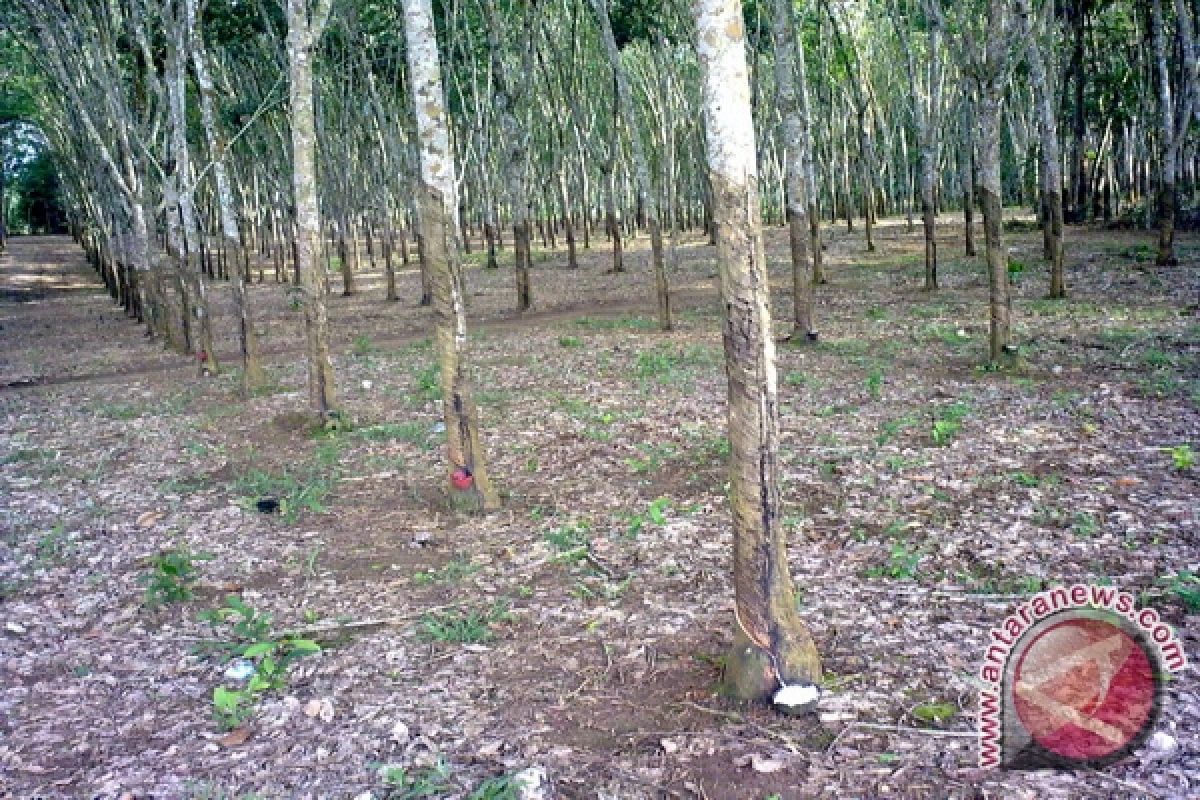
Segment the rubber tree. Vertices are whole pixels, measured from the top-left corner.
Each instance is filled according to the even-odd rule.
[[[707,156],[717,227],[717,250],[724,315],[723,332],[728,390],[728,431],[731,447],[731,504],[734,540],[735,629],[733,650],[726,664],[726,682],[733,696],[746,701],[764,700],[783,684],[815,684],[820,676],[820,661],[813,639],[797,614],[781,519],[777,473],[779,465],[779,414],[775,352],[769,308],[769,285],[762,230],[755,142],[741,8],[739,0],[693,0],[701,75]]]
[[[797,37],[792,0],[772,0],[772,30],[775,55],[774,67],[780,116],[779,133],[785,149],[786,175],[786,207],[792,271],[793,331],[790,338],[795,341],[816,340],[816,332],[813,319],[812,269],[809,257],[810,235],[808,190],[803,140],[808,136],[807,121],[801,112],[797,88],[796,57]]]
[[[1161,145],[1159,191],[1159,227],[1157,264],[1164,266],[1178,264],[1174,247],[1178,206],[1178,179],[1180,159],[1190,126],[1196,97],[1193,82],[1186,79],[1177,91],[1172,85],[1173,71],[1169,63],[1164,15],[1161,0],[1152,0],[1150,8],[1150,22],[1159,104]],[[1186,62],[1189,56],[1194,57],[1192,17],[1186,3],[1177,3],[1177,24]]]
[[[1014,0],[1014,18],[1018,35],[1025,43],[1026,58],[1037,111],[1040,138],[1042,187],[1047,213],[1044,232],[1044,254],[1051,263],[1049,297],[1060,298],[1066,295],[1063,261],[1064,208],[1062,190],[1063,177],[1055,107],[1056,98],[1050,89],[1045,58],[1034,32],[1031,20],[1032,12],[1029,0]]]
[[[599,22],[602,42],[614,77],[617,112],[628,128],[636,185],[638,207],[643,210],[650,230],[653,267],[655,279],[659,326],[662,331],[669,331],[673,328],[669,288],[664,261],[664,247],[658,201],[651,185],[649,166],[629,86],[629,77],[622,63],[610,20],[607,0],[590,0]]]
[[[982,28],[977,31],[978,10],[973,4],[966,8],[955,4],[959,25],[959,34],[955,43],[955,51],[964,79],[964,94],[973,94],[974,141],[977,151],[978,195],[984,218],[986,263],[989,283],[989,363],[996,368],[1010,367],[1015,363],[1016,349],[1012,343],[1012,312],[1008,268],[1008,254],[1004,244],[1001,163],[1002,111],[1010,64],[1009,54],[1011,27],[1010,0],[986,0]],[[931,0],[927,6],[943,28],[948,28],[942,4],[947,0]]]
[[[431,0],[403,0],[407,62],[416,123],[419,155],[419,215],[433,297],[435,334],[450,473],[449,488],[453,508],[493,510],[500,506],[499,497],[488,474],[468,372],[466,312],[460,258],[456,249],[453,222],[457,211],[455,162],[451,148]]]
[[[225,251],[233,261],[231,287],[238,322],[242,367],[241,381],[243,393],[248,396],[267,383],[261,363],[257,337],[250,307],[247,301],[246,282],[249,270],[248,253],[243,245],[228,167],[226,163],[228,147],[217,117],[216,94],[209,57],[198,11],[198,0],[185,0],[192,64],[198,90],[201,125],[211,161],[220,225]]]
[[[524,96],[520,81],[511,80],[503,60],[503,35],[502,20],[493,0],[482,0],[487,20],[488,46],[491,54],[495,109],[503,132],[504,168],[514,235],[515,274],[518,312],[529,310],[533,304],[530,270],[532,261],[531,240],[531,224],[529,218],[526,175],[528,157],[525,132],[516,117],[517,92]],[[531,62],[531,43],[527,42],[523,45],[524,61],[527,67]]]
[[[293,248],[300,285],[305,323],[310,407],[327,423],[337,410],[333,368],[330,356],[326,301],[327,287],[323,268],[316,258],[316,250],[321,234],[316,181],[316,140],[313,83],[313,55],[330,15],[332,0],[319,0],[310,14],[307,0],[287,0],[289,91],[291,116],[292,178],[295,213],[295,238]]]
[[[931,291],[938,289],[935,191],[938,177],[938,140],[940,128],[942,83],[942,29],[937,15],[922,9],[927,20],[928,32],[926,47],[924,75],[919,71],[913,34],[910,29],[914,13],[908,2],[902,3],[907,14],[901,17],[899,0],[890,0],[890,6],[905,58],[905,64],[911,89],[913,116],[919,152],[919,180],[925,250],[925,276],[924,289]]]

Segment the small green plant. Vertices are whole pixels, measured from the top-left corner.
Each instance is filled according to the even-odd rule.
[[[480,567],[470,562],[465,556],[457,555],[440,569],[417,572],[414,576],[414,584],[421,585],[456,583],[478,572]]]
[[[1189,444],[1183,444],[1170,448],[1171,459],[1175,469],[1179,471],[1186,471],[1192,469],[1196,462],[1195,454]]]
[[[469,794],[466,800],[518,800],[518,793],[509,776],[503,775],[486,779]]]
[[[583,341],[580,337],[568,335],[559,337],[558,342],[559,346],[565,348],[578,348],[583,346]]]
[[[652,474],[660,471],[664,461],[675,456],[677,452],[676,447],[669,443],[645,443],[638,446],[641,455],[626,459],[627,464],[635,474],[640,475]]]
[[[872,400],[879,400],[881,396],[884,380],[884,376],[882,370],[876,369],[869,373],[866,380],[866,386],[868,393]]]
[[[213,556],[208,553],[193,553],[186,546],[161,553],[151,558],[149,562],[150,572],[142,576],[141,581],[145,585],[144,602],[147,607],[154,608],[168,604],[187,601],[193,597],[193,588],[198,576],[197,561],[211,560]]]
[[[454,791],[450,781],[452,768],[440,757],[434,766],[421,769],[410,769],[399,766],[385,766],[380,769],[380,776],[384,784],[388,789],[387,800],[419,800],[426,798],[446,796]]]
[[[629,514],[626,535],[633,539],[644,531],[648,523],[660,526],[666,524],[666,511],[670,508],[671,502],[669,498],[659,497],[650,503],[644,512]]]
[[[1188,614],[1200,613],[1200,577],[1188,571],[1180,571],[1175,574],[1159,579],[1158,584],[1165,586],[1167,592],[1173,596],[1184,608]]]
[[[39,561],[54,563],[62,562],[69,550],[69,539],[63,522],[57,522],[50,531],[38,538],[36,545],[36,556]]]
[[[285,290],[285,294],[290,312],[298,312],[303,308],[304,300],[304,291],[302,287],[294,285],[289,285]]]
[[[1022,262],[1018,260],[1009,258],[1007,266],[1007,271],[1010,284],[1016,285],[1026,270],[1026,265]]]
[[[913,716],[925,723],[939,724],[947,721],[956,715],[959,710],[958,706],[952,703],[938,702],[931,702],[918,705],[912,711]]]
[[[412,420],[400,423],[382,423],[359,429],[354,434],[366,440],[379,442],[394,441],[405,441],[426,450],[432,449],[434,445],[434,434],[433,427],[425,421]]]
[[[867,577],[877,578],[886,577],[898,580],[914,580],[917,574],[919,563],[922,557],[920,551],[915,549],[906,541],[897,541],[892,544],[887,563],[883,566],[869,568],[866,573]]]
[[[492,626],[514,619],[504,600],[497,600],[490,608],[482,610],[451,610],[425,614],[421,620],[420,635],[427,640],[446,643],[468,644],[489,641],[496,637]]]
[[[242,659],[253,664],[253,671],[244,687],[235,689],[219,686],[214,688],[213,699],[214,716],[223,727],[230,729],[240,726],[253,714],[262,695],[267,692],[280,690],[287,685],[287,670],[296,660],[320,651],[321,647],[316,641],[297,637],[274,637],[271,633],[272,615],[257,610],[247,604],[237,595],[228,595],[223,606],[203,612],[199,617],[224,634],[225,638],[203,642],[196,649],[199,654]]]
[[[580,519],[558,527],[545,534],[545,539],[554,549],[560,555],[582,556],[587,550],[590,541],[591,521],[584,519]]]
[[[417,370],[413,374],[415,388],[411,397],[413,404],[423,406],[432,403],[441,398],[440,369],[435,361]]]
[[[897,419],[884,422],[880,427],[880,432],[876,438],[876,443],[880,446],[887,444],[898,436],[901,432],[914,426],[919,423],[919,418],[912,415],[907,415]]]
[[[368,359],[376,350],[369,337],[365,334],[359,334],[353,339],[351,351],[354,356],[361,359]]]
[[[932,442],[938,446],[945,446],[955,439],[960,432],[962,420],[970,414],[970,406],[962,402],[956,402],[939,410],[932,421],[930,434]]]
[[[1021,471],[1012,474],[1011,479],[1018,485],[1027,488],[1035,488],[1039,486],[1041,482],[1039,477],[1031,473]]]
[[[1090,538],[1096,534],[1099,529],[1099,525],[1095,517],[1091,512],[1081,511],[1073,514],[1073,530],[1077,536]]]
[[[865,313],[867,318],[874,321],[883,321],[889,319],[889,314],[886,308],[878,306],[871,306]]]

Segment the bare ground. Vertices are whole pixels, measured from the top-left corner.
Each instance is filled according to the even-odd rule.
[[[378,273],[361,274],[359,296],[331,298],[341,396],[356,430],[315,439],[295,421],[305,399],[299,317],[284,286],[251,287],[271,355],[273,391],[242,401],[234,374],[205,379],[188,359],[163,351],[102,294],[69,239],[14,239],[0,270],[0,688],[0,797],[480,797],[483,780],[543,765],[563,797],[1193,797],[1200,793],[1200,694],[1194,665],[1169,683],[1159,727],[1179,743],[1178,751],[1146,749],[1099,772],[984,772],[977,768],[975,673],[988,632],[1018,600],[1051,583],[1108,580],[1159,608],[1196,660],[1199,626],[1165,578],[1200,568],[1197,468],[1177,469],[1170,448],[1200,449],[1200,239],[1184,238],[1180,268],[1154,268],[1144,234],[1073,229],[1068,240],[1070,301],[1046,301],[1036,233],[1012,233],[1013,257],[1025,263],[1015,302],[1024,367],[1013,375],[983,372],[987,283],[979,261],[959,257],[961,228],[944,227],[942,291],[920,292],[919,235],[891,220],[880,229],[880,252],[867,255],[857,235],[830,233],[830,284],[819,289],[820,344],[780,348],[787,523],[802,612],[824,655],[829,690],[820,715],[797,719],[728,708],[714,692],[731,631],[730,536],[724,487],[723,384],[713,250],[688,238],[674,274],[679,329],[656,332],[644,242],[629,255],[629,274],[606,275],[607,251],[596,247],[573,272],[555,252],[537,265],[535,313],[515,316],[510,271],[470,270],[477,379],[492,466],[507,494],[505,510],[479,519],[443,510],[427,310],[384,302]],[[299,661],[231,735],[213,716],[213,688],[239,686],[202,646],[233,634],[198,618],[232,592],[270,617],[273,634],[303,631],[324,649]],[[192,598],[152,610],[143,601],[156,554],[184,550],[204,555]],[[771,231],[781,332],[788,322],[784,235]],[[920,719],[933,702],[958,709],[942,724]],[[255,501],[282,498],[287,514],[259,514]],[[405,271],[401,296],[416,298],[417,275]]]

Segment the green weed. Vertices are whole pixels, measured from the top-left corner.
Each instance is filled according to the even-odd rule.
[[[940,409],[935,415],[931,425],[930,436],[933,443],[938,446],[946,446],[960,434],[962,421],[970,414],[971,409],[969,405],[963,402],[957,402]]]
[[[458,555],[440,569],[417,572],[414,576],[414,584],[420,585],[457,583],[479,571],[480,567],[470,562],[466,557]]]
[[[150,572],[142,576],[141,581],[145,585],[144,602],[148,607],[153,608],[168,604],[187,601],[193,597],[193,588],[199,573],[195,562],[210,560],[214,557],[209,553],[193,553],[186,546],[161,553],[151,558],[149,562]]]
[[[272,615],[257,610],[247,604],[238,595],[228,595],[224,606],[204,612],[200,617],[226,638],[203,642],[196,649],[201,655],[222,655],[225,659],[239,658],[251,663],[255,667],[244,687],[235,689],[219,686],[214,688],[212,699],[215,718],[226,729],[236,728],[252,716],[262,695],[269,691],[279,691],[287,685],[287,671],[296,660],[321,651],[320,645],[313,640],[296,637],[274,637],[271,633]]]
[[[1180,571],[1175,574],[1160,578],[1158,584],[1165,586],[1166,591],[1174,597],[1185,609],[1187,613],[1192,614],[1200,613],[1200,577],[1188,571]]]
[[[887,563],[882,566],[868,568],[866,576],[872,578],[886,577],[898,580],[915,580],[922,555],[919,550],[913,549],[907,541],[897,541],[892,544]]]
[[[483,610],[451,610],[426,614],[421,618],[420,636],[430,641],[465,644],[489,641],[495,638],[494,626],[513,619],[506,602],[498,599],[490,608]]]
[[[1195,454],[1189,444],[1183,444],[1171,448],[1169,450],[1174,468],[1179,471],[1186,471],[1192,469],[1196,462]]]

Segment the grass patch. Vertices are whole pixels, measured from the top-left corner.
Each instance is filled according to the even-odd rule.
[[[422,617],[419,632],[420,636],[428,641],[461,644],[481,643],[495,638],[494,627],[502,623],[512,621],[515,617],[509,612],[507,601],[497,600],[491,607],[481,610],[455,610],[427,613]]]
[[[585,317],[575,320],[574,324],[582,328],[595,331],[652,331],[658,329],[658,321],[652,318],[640,316],[630,316],[628,317]]]

